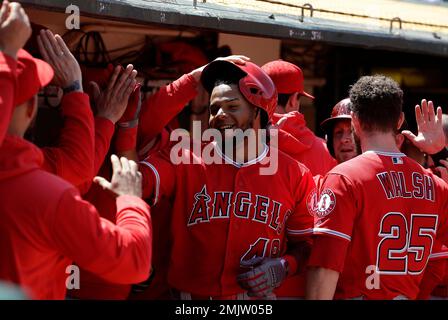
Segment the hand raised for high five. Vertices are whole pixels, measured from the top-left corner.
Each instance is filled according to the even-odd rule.
[[[29,19],[24,10],[19,3],[15,2],[10,3],[6,0],[4,0],[0,8],[0,51],[2,51],[16,60],[18,50],[22,48],[31,35],[32,32]]]
[[[82,83],[82,76],[80,66],[76,59],[70,51],[60,35],[55,35],[49,30],[41,30],[40,34],[37,38],[39,50],[44,60],[51,65],[54,70],[55,74],[54,80],[55,84],[63,88],[65,92],[76,91],[83,92]]]
[[[140,197],[142,196],[142,176],[138,169],[137,163],[124,157],[119,158],[115,155],[111,155],[111,159],[113,172],[112,177],[110,182],[103,178],[98,176],[94,178],[94,182],[98,184],[105,190],[111,191],[114,195],[119,196],[128,195]]]
[[[135,87],[137,72],[133,67],[130,63],[124,70],[121,66],[116,66],[106,88],[102,92],[97,83],[93,82],[90,83],[93,90],[93,97],[97,111],[97,116],[98,116],[108,119],[115,124],[123,115],[127,107],[129,98]]]
[[[417,136],[407,130],[402,131],[402,134],[408,138],[413,144],[423,152],[430,154],[434,154],[445,148],[445,136],[442,123],[442,109],[439,105],[437,109],[437,115],[435,112],[434,105],[432,101],[427,102],[424,98],[420,105],[416,105],[415,108],[416,121],[418,126],[418,132]]]

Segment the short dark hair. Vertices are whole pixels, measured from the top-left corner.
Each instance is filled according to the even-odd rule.
[[[376,131],[387,132],[395,130],[402,110],[403,98],[403,92],[396,81],[383,75],[375,75],[373,76],[362,76],[351,88],[349,94],[352,105],[351,109],[359,119],[362,129],[366,131]]]

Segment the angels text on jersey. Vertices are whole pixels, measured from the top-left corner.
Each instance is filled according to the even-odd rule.
[[[235,194],[231,191],[217,191],[209,195],[205,184],[201,191],[195,194],[193,206],[188,222],[188,226],[192,226],[199,223],[210,222],[214,219],[229,219],[231,214],[237,218],[246,219],[250,219],[254,221],[266,224],[278,234],[282,232],[284,225],[292,210],[287,210],[282,222],[280,222],[282,203],[271,199],[268,197],[248,192],[240,191]]]

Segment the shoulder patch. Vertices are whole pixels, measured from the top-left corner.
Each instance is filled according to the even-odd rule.
[[[336,205],[336,197],[332,190],[327,188],[322,191],[319,198],[317,211],[316,213],[318,218],[322,218],[326,216],[331,213],[334,209]]]
[[[315,188],[308,196],[307,201],[308,212],[312,215],[316,217],[317,219],[321,219],[330,214],[334,209],[336,205],[336,197],[331,189],[325,188],[319,196]]]
[[[317,189],[315,188],[308,194],[307,199],[307,201],[306,202],[308,211],[310,215],[314,216],[316,215],[315,213],[318,208],[318,200]]]

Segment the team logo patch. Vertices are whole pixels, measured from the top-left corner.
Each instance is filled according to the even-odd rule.
[[[311,214],[313,216],[317,215],[315,213],[318,209],[318,196],[316,188],[314,188],[309,194],[307,198],[307,207],[309,214]]]
[[[318,218],[321,219],[330,214],[334,209],[336,205],[336,197],[331,189],[324,189],[318,197],[317,190],[313,190],[308,196],[307,201],[307,205],[309,213]]]
[[[324,189],[321,194],[319,199],[317,211],[316,213],[319,218],[322,218],[326,216],[332,212],[336,205],[336,198],[332,190],[330,189]]]

